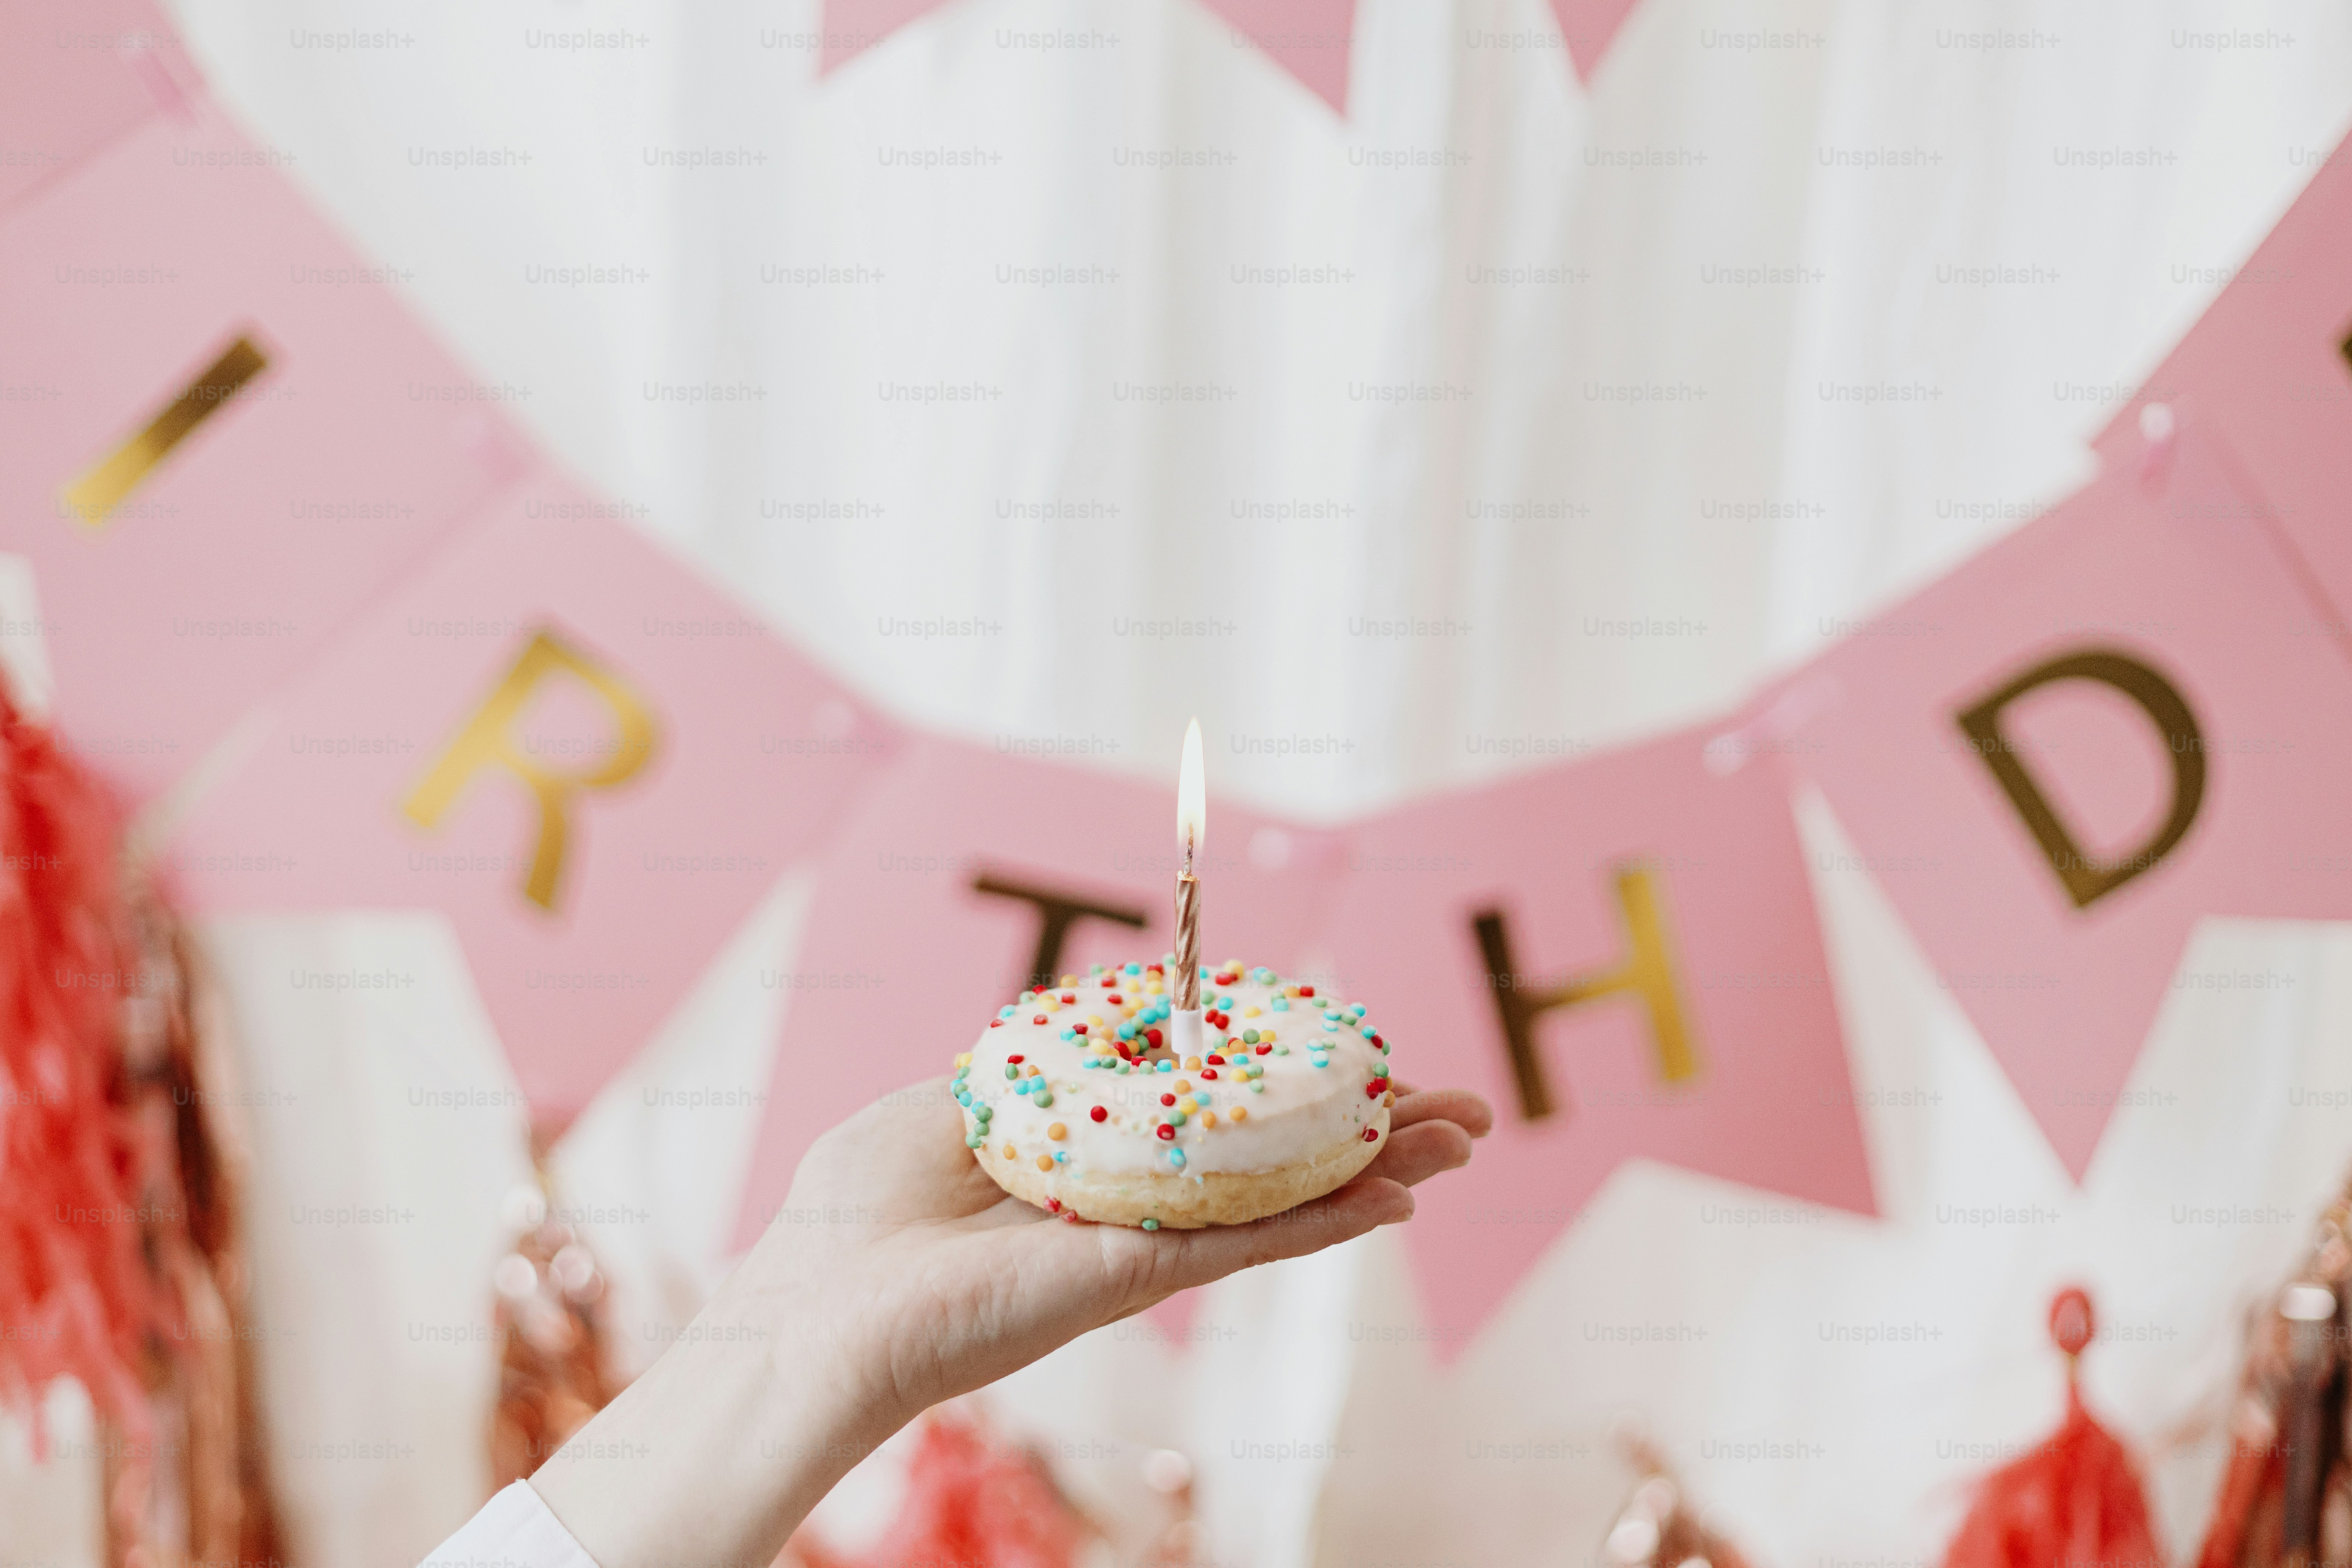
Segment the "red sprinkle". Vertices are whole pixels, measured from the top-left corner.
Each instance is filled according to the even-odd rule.
[[[1163,1093],[1160,1097],[1160,1103],[1164,1106],[1173,1106],[1176,1099],[1172,1093]]]
[[[1110,1004],[1118,1005],[1122,1003],[1122,998],[1120,994],[1115,993],[1108,996],[1108,1000]]]
[[[1215,1068],[1205,1068],[1201,1070],[1199,1076],[1204,1079],[1214,1080],[1219,1076]]]
[[[992,1028],[1003,1026],[1003,1020],[1000,1018],[991,1020],[990,1026]]]
[[[1365,1129],[1363,1141],[1370,1142],[1376,1142],[1379,1137],[1379,1131],[1375,1128],[1369,1127]]]
[[[1157,1136],[1163,1141],[1173,1141],[1175,1134],[1174,1128],[1171,1124],[1161,1123],[1157,1130]]]
[[[1098,1123],[1107,1121],[1108,1116],[1107,1108],[1098,1105],[1092,1108],[1090,1111],[1091,1119]]]
[[[1066,1005],[1075,1003],[1076,997],[1074,993],[1065,992],[1060,994],[1059,1000]]]
[[[1006,1059],[1010,1065],[1021,1065],[1025,1058],[1021,1054],[1012,1054]]]
[[[1211,1066],[1218,1066],[1224,1065],[1224,1058],[1217,1052],[1211,1052],[1206,1055],[1205,1059],[1206,1063]]]
[[[1262,1044],[1255,1047],[1255,1054],[1262,1056],[1270,1054],[1273,1048],[1271,1045]]]
[[[1046,1019],[1045,1016],[1041,1014],[1033,1016],[1033,1024],[1041,1026],[1046,1023]]]
[[[1311,998],[1316,994],[1315,988],[1311,985],[1300,985],[1299,993],[1302,998]]]
[[[1061,1202],[1057,1199],[1049,1197],[1048,1202],[1049,1212],[1058,1213],[1062,1207]]]
[[[1160,1046],[1162,1042],[1161,1031],[1155,1027],[1145,1030],[1146,1037],[1150,1047],[1157,1047]]]

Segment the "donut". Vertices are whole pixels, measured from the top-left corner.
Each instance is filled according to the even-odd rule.
[[[1011,1194],[1041,1208],[1093,1221],[1153,1229],[1241,1224],[1280,1212],[1334,1190],[1360,1172],[1387,1138],[1392,1104],[1386,1043],[1365,1012],[1265,968],[1231,964],[1203,974],[1201,1050],[1180,1058],[1171,1048],[1166,966],[1129,962],[1024,993],[992,1020],[972,1049],[957,1057],[952,1089],[962,1111],[966,1144],[985,1172]]]

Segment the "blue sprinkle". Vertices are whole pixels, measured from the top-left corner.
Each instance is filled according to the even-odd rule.
[[[1002,1007],[998,1016],[1003,1018],[1010,1019],[1015,1016],[1016,1008],[1011,1005]]]
[[[1053,1156],[1056,1163],[1067,1163],[1067,1152],[1056,1151]]]
[[[1162,1059],[1157,1064],[1156,1070],[1161,1074],[1172,1073],[1174,1069],[1174,1063],[1172,1059]]]
[[[1180,1149],[1171,1149],[1168,1152],[1169,1161],[1173,1167],[1181,1169],[1187,1163],[1187,1158],[1183,1151]]]
[[[1288,998],[1277,997],[1273,999],[1270,1005],[1270,1010],[1276,1012],[1286,1012],[1290,1010]]]
[[[1131,976],[1142,974],[1142,967],[1140,963],[1136,962],[1130,962],[1124,966],[1123,973]]]

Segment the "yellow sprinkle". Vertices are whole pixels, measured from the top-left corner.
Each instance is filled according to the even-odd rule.
[[[1066,973],[1060,977],[1060,985],[1065,988],[1075,986],[1077,983],[1077,978],[1075,974]]]
[[[1300,997],[1300,987],[1297,985],[1285,986],[1283,994],[1289,999],[1297,999]]]
[[[1385,1093],[1383,1099],[1383,1106],[1392,1108],[1396,1101],[1395,1090],[1391,1089]]]
[[[1002,1153],[1003,1158],[1010,1160],[1015,1158],[1015,1150],[1013,1145],[1009,1142],[1003,1146]]]
[[[1051,1141],[1063,1141],[1066,1136],[1066,1125],[1057,1121],[1050,1125],[1046,1133]]]
[[[1255,1017],[1260,1016],[1261,1009],[1254,1005],[1244,1006],[1243,1010],[1243,1016],[1246,1017]]]
[[[1203,1129],[1213,1128],[1216,1124],[1216,1113],[1213,1111],[1202,1111],[1200,1119],[1201,1124]]]
[[[1260,1043],[1270,1043],[1276,1040],[1276,1031],[1270,1028],[1260,1030]]]
[[[1102,1026],[1106,1021],[1098,1015],[1089,1015],[1087,1020],[1090,1026],[1098,1027]]]
[[[1054,1168],[1055,1163],[1049,1155],[1042,1154],[1036,1157],[1035,1164],[1041,1172],[1051,1172]]]
[[[1172,1086],[1173,1091],[1179,1095],[1189,1093],[1192,1087],[1188,1079],[1178,1079]]]
[[[1246,1108],[1236,1106],[1228,1112],[1231,1121],[1237,1123],[1245,1121],[1247,1117]]]
[[[1041,1076],[1041,1068],[1037,1064],[1032,1063],[1026,1065],[1026,1077],[1036,1077]]]
[[[1182,1065],[1185,1069],[1191,1071],[1200,1070],[1202,1065],[1202,1058],[1197,1056],[1184,1058]]]
[[[968,1067],[972,1059],[972,1054],[969,1052],[962,1052],[956,1057],[954,1065],[959,1068]]]

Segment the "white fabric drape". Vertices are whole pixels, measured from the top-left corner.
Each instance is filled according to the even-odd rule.
[[[816,0],[679,4],[182,0],[189,41],[221,92],[557,453],[899,716],[978,738],[1067,736],[1108,766],[1168,777],[1186,716],[1203,716],[1216,789],[1318,819],[1651,731],[1719,708],[1892,595],[2033,514],[2089,471],[2084,444],[2282,211],[2352,112],[2352,26],[2319,4],[1642,0],[1590,92],[1573,82],[1540,0],[1361,0],[1349,111],[1340,120],[1191,0],[956,0],[828,79],[814,78]],[[2079,1194],[1822,809],[1804,807],[1885,1218],[1827,1216],[1662,1168],[1622,1172],[1476,1344],[1438,1370],[1386,1241],[1225,1288],[1185,1350],[1106,1333],[1004,1386],[998,1409],[1052,1446],[1082,1497],[1118,1512],[1145,1447],[1192,1452],[1220,1562],[1261,1565],[1585,1563],[1626,1484],[1607,1434],[1621,1416],[1656,1435],[1719,1518],[1770,1563],[1918,1565],[1938,1553],[1966,1479],[2054,1421],[2063,1383],[2040,1324],[2053,1286],[2085,1279],[2117,1333],[2088,1363],[2096,1405],[2151,1452],[2163,1526],[2186,1551],[2210,1497],[2241,1309],[2294,1252],[2347,1153],[2352,944],[2340,928],[2213,921],[2184,958],[2184,976],[2267,975],[2263,991],[2180,985]],[[499,1087],[504,1073],[446,930],[425,916],[362,913],[214,927],[257,1083],[299,1088],[299,1113],[257,1109],[273,1431],[310,1568],[412,1562],[482,1500],[488,1347],[411,1340],[400,1325],[484,1315],[498,1203],[520,1158],[515,1116],[417,1117],[404,1085]],[[680,1113],[659,1088],[760,1089],[803,890],[787,880],[645,1059],[569,1141],[562,1171],[619,1277],[634,1353],[649,1353],[715,1276],[752,1118]],[[425,983],[394,1005],[288,995],[287,974],[327,963],[408,963]],[[305,1233],[283,1217],[324,1194],[413,1208],[400,1232]],[[887,1474],[856,1477],[829,1511],[845,1532],[887,1501]],[[412,1462],[344,1462],[338,1442],[414,1443]],[[912,635],[933,618],[981,622],[974,636]],[[1984,1205],[2024,1209],[2030,1224],[1973,1224]]]

